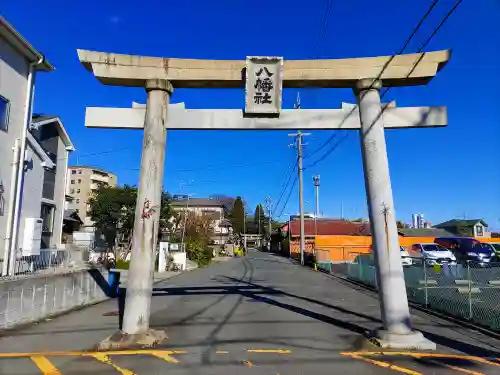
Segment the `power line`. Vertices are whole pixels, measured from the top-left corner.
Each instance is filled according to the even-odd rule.
[[[282,189],[279,197],[277,201],[273,210],[273,212],[276,212],[279,205],[283,197],[285,192],[289,185],[292,177],[293,177],[293,173],[294,173],[298,165],[298,159],[297,159],[292,170],[289,171],[288,178],[285,184],[282,185]]]
[[[397,55],[401,55],[405,50],[409,44],[430,14],[439,1],[440,0],[434,0],[433,2],[413,30],[410,36],[408,37],[403,46],[398,52],[390,57],[384,65],[376,80],[380,79],[383,74],[392,61]],[[310,157],[320,151],[328,144],[335,139],[339,135],[336,133],[331,136],[318,148],[307,155],[306,157]],[[340,127],[353,112],[358,108],[358,104],[356,104],[343,119],[340,125]]]
[[[275,216],[278,218],[282,216],[285,210],[290,199],[292,193],[297,182],[298,178],[297,175],[294,180],[292,185],[291,186],[289,193],[284,203],[282,210],[281,210],[279,215]]]
[[[429,44],[432,39],[461,3],[464,0],[458,0],[435,29],[428,39],[422,44],[417,53],[421,53],[421,55],[411,69],[406,78],[410,76],[413,72],[417,66],[422,60],[426,53],[423,53],[423,49]],[[314,163],[307,168],[309,168],[317,164],[323,160],[335,150],[345,139],[348,135],[348,132],[345,132],[344,137],[336,144],[330,150]],[[380,99],[383,99],[384,97],[391,88],[392,87],[387,87],[383,93],[381,94]],[[347,117],[351,115],[358,105],[357,103],[344,119],[343,118],[342,124]],[[383,113],[389,106],[385,106],[381,111],[376,120],[378,120]],[[331,140],[327,140],[321,147],[311,154],[309,156],[323,148]],[[435,0],[431,6],[431,10],[439,0]],[[424,17],[429,15],[430,11],[428,11]],[[422,21],[418,24],[420,25],[424,22]],[[404,44],[408,45],[408,42]],[[384,68],[386,68],[387,64]],[[411,34],[414,35],[415,33]]]
[[[348,135],[350,133],[346,132],[342,135],[344,136],[336,143],[321,157],[311,164],[303,168],[306,170],[313,167],[322,161],[327,157],[333,152],[334,152],[337,147],[339,146]]]

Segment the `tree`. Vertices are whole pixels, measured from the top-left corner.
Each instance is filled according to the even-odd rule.
[[[403,221],[399,220],[396,222],[398,230],[399,229],[403,229],[411,227]]]
[[[233,228],[233,232],[236,233],[243,233],[245,228],[245,215],[243,202],[240,196],[238,196],[234,202],[234,204],[231,213],[230,218]]]
[[[260,227],[260,234],[264,233],[265,229],[266,221],[267,223],[266,218],[264,210],[261,204],[257,204],[254,215],[254,221],[256,225],[256,226]]]
[[[127,185],[115,187],[111,187],[107,185],[100,185],[88,200],[89,207],[88,214],[93,222],[96,229],[104,234],[109,249],[113,248],[117,235],[119,235],[123,240],[130,239],[134,225],[135,215],[135,208],[137,196],[137,188]],[[160,226],[159,235],[171,226],[169,220],[172,215],[169,203],[170,198],[167,192],[162,193],[162,201],[160,211]]]
[[[213,251],[209,246],[210,239],[213,232],[214,220],[210,215],[203,214],[199,215],[193,212],[185,212],[181,215],[181,231],[184,226],[184,241],[188,259],[197,262],[198,266],[203,266],[209,263],[212,257]]]
[[[209,197],[209,198],[220,202],[224,205],[223,206],[225,214],[226,214],[232,211],[236,199],[233,197],[227,196],[223,194],[214,194]]]

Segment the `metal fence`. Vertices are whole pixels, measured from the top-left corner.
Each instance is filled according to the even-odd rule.
[[[76,266],[84,264],[88,258],[88,250],[82,249],[71,248],[69,249],[42,249],[39,255],[25,256],[18,255],[14,261],[14,271],[13,275],[7,276],[1,276],[0,279],[8,279],[26,275],[44,273],[53,273],[75,268]],[[0,270],[3,265],[3,260],[0,260]]]
[[[430,266],[420,258],[412,258],[413,266],[403,267],[408,299],[431,309],[457,317],[494,330],[500,330],[500,263],[486,263],[482,264],[469,261],[464,264],[446,265],[448,264]],[[348,278],[376,288],[378,287],[375,269],[372,259],[369,255],[361,255],[352,262],[348,263],[345,272]],[[318,267],[328,272],[336,273],[335,269],[330,266],[318,264]]]

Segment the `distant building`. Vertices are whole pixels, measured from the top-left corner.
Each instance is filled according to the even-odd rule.
[[[445,230],[452,233],[457,236],[468,237],[484,237],[488,238],[491,237],[491,233],[488,230],[488,226],[486,222],[481,219],[474,219],[466,220],[456,219],[452,219],[436,225],[435,224],[434,228],[446,229]]]
[[[87,213],[89,209],[88,200],[101,184],[105,184],[111,187],[115,187],[117,184],[117,179],[116,175],[97,167],[87,166],[70,166],[68,169],[68,175],[66,187],[66,194],[69,195],[72,199],[67,205],[67,209],[74,210],[79,216],[83,222],[83,227],[93,227],[93,223]]]
[[[318,220],[308,219],[304,219],[304,233],[306,237],[315,237],[316,235],[329,236],[327,235],[336,236],[341,235],[364,236],[371,236],[370,225],[367,223],[351,222],[351,221],[339,219],[331,219],[323,218]],[[300,236],[300,219],[293,219],[288,223],[286,224],[280,229],[284,232],[289,232],[289,234],[292,239]]]
[[[221,202],[217,200],[205,198],[191,198],[175,195],[173,200],[170,203],[170,207],[176,212],[192,212],[198,215],[209,215],[213,221],[213,231],[212,240],[214,244],[223,244],[228,243],[232,232],[232,227],[229,221],[224,218],[225,205]]]
[[[413,214],[412,217],[412,228],[424,228],[425,226],[424,214]]]

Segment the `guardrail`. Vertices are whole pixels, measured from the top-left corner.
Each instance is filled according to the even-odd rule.
[[[82,253],[87,252],[83,250],[65,249],[41,249],[39,255],[25,256],[17,256],[14,262],[14,274],[9,276],[1,276],[0,280],[10,279],[19,277],[25,275],[44,273],[51,273],[60,272],[61,270],[73,268],[78,263],[82,264],[84,262],[84,258],[89,256]],[[0,269],[2,265],[3,260],[0,260]]]
[[[500,331],[500,263],[480,263],[469,261],[463,264],[441,264],[431,266],[420,258],[412,258],[413,265],[404,267],[404,274],[408,298],[410,300],[434,310],[469,321],[496,331]],[[367,254],[359,254],[353,261],[345,263],[344,268],[340,268],[330,262],[317,262],[318,268],[326,272],[334,274],[342,273],[350,279],[378,289],[376,272],[371,256]]]

